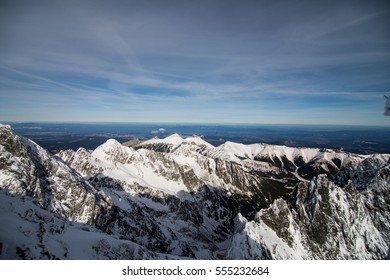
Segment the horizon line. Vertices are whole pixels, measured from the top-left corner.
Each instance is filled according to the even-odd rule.
[[[224,123],[202,122],[166,122],[134,121],[72,121],[15,121],[6,121],[0,120],[0,124],[13,124],[22,123],[29,124],[33,123],[52,124],[124,124],[122,125],[131,124],[135,124],[140,125],[144,124],[151,125],[194,125],[217,126],[228,126],[232,125],[253,126],[261,125],[270,126],[274,125],[277,126],[341,126],[364,127],[377,127],[390,128],[390,123],[389,125],[377,124],[379,125],[359,124],[343,124],[321,123],[260,123],[229,122]]]

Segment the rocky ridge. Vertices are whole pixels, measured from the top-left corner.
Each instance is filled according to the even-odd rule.
[[[245,145],[228,142],[216,148],[197,136],[184,138],[176,134],[163,139],[155,138],[127,147],[112,139],[92,151],[84,149],[62,151],[56,155],[51,155],[32,141],[17,135],[10,126],[0,126],[0,199],[4,202],[0,216],[0,225],[8,230],[0,235],[1,251],[0,258],[57,258],[61,259],[98,258],[116,259],[163,258],[234,259],[382,259],[386,257],[390,241],[389,230],[390,221],[389,184],[390,176],[389,155],[359,155],[324,149],[308,149],[262,144]],[[73,243],[91,234],[91,242],[86,242],[82,254],[75,247]],[[26,235],[33,241],[27,242]]]

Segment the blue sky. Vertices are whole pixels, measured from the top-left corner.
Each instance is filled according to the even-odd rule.
[[[383,115],[384,97],[390,90],[390,5],[388,1],[228,1],[185,1],[52,1],[2,1],[0,6],[0,121],[64,121],[233,123],[390,125],[390,118]]]

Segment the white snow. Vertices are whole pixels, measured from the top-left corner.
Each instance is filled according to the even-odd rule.
[[[283,160],[280,158],[284,156],[292,162],[294,162],[294,159],[298,157],[302,157],[305,162],[309,162],[321,154],[320,149],[310,148],[295,148],[284,146],[273,145],[265,144],[251,144],[247,145],[228,141],[223,144],[219,146],[213,151],[211,151],[210,155],[224,160],[240,163],[246,160],[252,160],[256,157],[265,157],[270,158],[277,157],[281,161]]]
[[[145,217],[145,222],[159,229],[169,241],[173,254],[181,254],[182,243],[194,244],[193,252],[197,258],[214,258],[219,255],[234,259],[264,258],[268,256],[268,250],[275,259],[303,259],[323,257],[309,252],[307,235],[299,220],[294,217],[294,213],[282,199],[275,200],[267,210],[284,222],[283,234],[278,235],[279,228],[268,226],[261,210],[254,221],[248,221],[238,213],[234,233],[220,243],[214,241],[213,237],[225,218],[225,208],[215,207],[216,219],[201,211],[202,223],[196,225],[184,215],[176,216],[173,205],[165,204],[168,195],[178,196],[181,205],[187,197],[196,201],[183,181],[191,178],[191,184],[207,185],[228,190],[231,197],[241,191],[248,197],[251,189],[242,191],[229,181],[230,176],[238,176],[244,186],[250,186],[263,178],[250,178],[250,171],[270,172],[265,175],[287,184],[287,180],[276,177],[278,167],[267,161],[255,161],[254,157],[277,158],[281,161],[284,156],[293,163],[299,157],[306,162],[314,161],[325,169],[332,165],[335,158],[340,159],[342,164],[355,166],[369,156],[361,156],[326,150],[259,144],[245,145],[229,141],[218,147],[213,147],[198,136],[183,137],[177,134],[161,139],[155,138],[142,143],[167,144],[176,148],[169,152],[158,152],[144,148],[136,150],[122,145],[112,138],[92,152],[82,149],[60,153],[64,160],[74,161],[72,167],[87,178],[104,179],[109,176],[121,189],[103,185],[95,188],[68,166],[31,141],[20,138],[25,147],[29,147],[50,174],[49,178],[54,198],[46,210],[32,202],[31,198],[9,197],[5,190],[0,190],[0,238],[2,245],[1,257],[17,257],[15,248],[21,244],[36,258],[43,258],[41,245],[45,245],[51,254],[65,258],[87,259],[106,258],[109,252],[128,252],[138,257],[161,258],[162,254],[154,255],[139,244],[148,244],[150,236],[139,235],[137,243],[116,239],[84,223],[91,223],[91,216],[97,215],[94,208],[117,206],[121,213],[129,213],[129,222]],[[307,182],[297,176],[313,193],[320,182],[329,192],[330,209],[336,214],[334,238],[327,238],[323,250],[339,250],[337,258],[374,258],[374,253],[382,250],[386,245],[372,218],[368,213],[362,197],[349,196],[340,188],[326,180],[327,176],[318,176],[316,181]],[[0,145],[0,157],[7,161],[7,170],[0,170],[0,188],[7,188],[9,192],[19,195],[14,189],[23,189],[24,180],[33,174],[34,164],[29,162],[29,158],[16,157],[8,152]],[[320,205],[328,196],[316,193],[305,203],[313,205],[314,215],[321,211]],[[211,199],[203,202],[204,209],[213,208],[214,204]],[[385,165],[389,157],[382,155],[373,156]],[[388,181],[378,181],[378,188],[387,186]],[[37,196],[43,190],[29,186]],[[106,204],[98,204],[98,197],[103,197]],[[63,217],[58,219],[50,210]],[[364,166],[360,165],[356,168],[362,172]],[[59,228],[64,231],[60,234],[54,231]],[[40,239],[40,231],[44,231],[44,238]],[[81,223],[67,222],[64,218]],[[55,197],[65,197],[62,201]]]
[[[201,146],[204,146],[210,149],[214,149],[215,147],[211,144],[204,140],[199,136],[193,135],[194,136],[190,136],[184,139],[184,142],[190,144]]]
[[[204,140],[200,137],[195,135],[184,138],[180,135],[176,133],[160,140],[157,136],[151,139],[140,143],[139,146],[143,146],[159,144],[171,145],[173,149],[175,149],[181,145],[184,144],[202,146],[204,146],[210,149],[214,149],[214,146]]]
[[[166,259],[173,258],[177,259],[180,257],[151,252],[142,246],[130,241],[115,238],[114,236],[99,231],[94,227],[73,222],[69,222],[59,217],[54,217],[52,213],[36,205],[31,198],[22,199],[19,197],[14,197],[7,195],[4,191],[0,191],[0,238],[2,245],[2,249],[0,253],[0,259],[21,259],[21,253],[17,254],[17,249],[26,250],[27,257],[37,259],[43,259],[48,258],[47,253],[56,258],[76,260],[108,259],[111,252],[113,258],[114,255],[120,253],[117,257],[125,259],[133,258],[140,259],[144,258],[149,259]]]
[[[176,133],[162,139],[160,139],[157,137],[155,137],[149,140],[143,141],[145,142],[140,143],[140,145],[161,144],[170,144],[176,146],[180,145],[184,140],[179,134]]]

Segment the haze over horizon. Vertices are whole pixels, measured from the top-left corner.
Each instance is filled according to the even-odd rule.
[[[383,115],[385,98],[390,89],[390,3],[386,1],[206,1],[47,1],[16,1],[0,1],[0,121],[113,122],[222,123],[313,124],[334,124],[390,126],[390,118]]]

